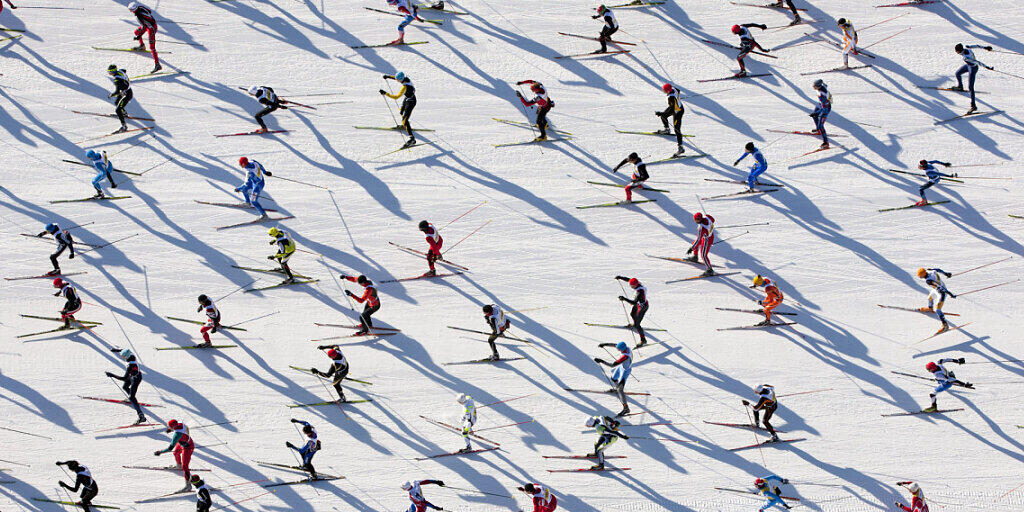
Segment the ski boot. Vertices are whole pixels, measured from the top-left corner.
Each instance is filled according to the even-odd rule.
[[[742,70],[732,75],[736,78],[739,78],[746,77],[748,74],[746,70]]]
[[[132,48],[132,51],[146,52],[146,47],[144,43],[143,43],[140,38],[139,43],[139,45],[135,47]]]
[[[354,336],[358,336],[365,335],[369,334],[369,330],[365,328],[362,328],[354,333]]]
[[[500,356],[496,353],[493,354],[487,358],[487,360],[492,361],[496,361],[500,360]]]
[[[955,91],[964,92],[965,90],[963,86],[962,85],[958,85],[949,88],[950,91]]]
[[[471,448],[469,447],[465,447],[456,451],[456,453],[461,453],[459,454],[466,453],[467,453],[471,451]]]
[[[56,276],[61,274],[61,270],[59,269],[55,269],[51,271],[50,271],[43,275],[48,276]]]
[[[778,442],[781,440],[780,439],[776,433],[772,433],[769,442]]]
[[[158,61],[155,65],[155,66],[151,72],[149,73],[153,74],[159,72],[162,68],[162,66]]]
[[[256,134],[262,134],[270,132],[268,131],[270,130],[266,127],[261,127],[261,128],[254,131],[253,133]]]
[[[119,129],[111,133],[111,135],[127,132],[128,129],[126,125],[122,125]]]
[[[604,470],[605,468],[604,463],[599,463],[594,465],[589,468],[592,471],[597,471]]]
[[[147,420],[145,416],[141,414],[139,414],[137,419],[135,423],[133,424],[137,425],[145,423]]]
[[[968,115],[970,115],[974,113],[978,110],[976,106],[977,105],[972,105],[966,113],[965,116]]]
[[[269,219],[269,215],[266,213],[262,213],[256,220],[256,222],[261,222]]]
[[[707,277],[716,275],[715,271],[712,269],[708,269],[703,273],[702,272],[701,277]]]
[[[672,155],[673,158],[677,158],[683,156],[685,152],[685,148],[681,145],[679,145],[676,152]]]
[[[417,140],[411,137],[410,137],[405,143],[402,147],[402,149],[411,147],[417,144]]]
[[[597,456],[595,452],[590,452],[592,453],[588,453],[583,457],[588,458],[596,458]]]
[[[922,412],[930,413],[931,412],[936,412],[937,410],[937,406],[934,404],[922,410]]]
[[[658,135],[668,135],[670,134],[670,130],[668,128],[664,128],[656,131],[654,133]]]
[[[546,135],[542,135],[537,137],[532,141],[535,142],[540,142],[548,140],[547,136]]]
[[[828,142],[826,141],[819,146],[819,150],[825,150],[830,149],[830,146]]]
[[[801,23],[802,21],[801,17],[798,15],[797,14],[794,18],[794,19],[789,25],[789,26],[793,26]]]
[[[933,312],[933,308],[929,306],[930,307],[924,307],[918,308],[918,311],[929,313],[927,312]]]
[[[105,197],[102,191],[103,190],[98,189],[96,189],[96,194],[91,197],[97,199]]]
[[[944,319],[940,328],[937,333],[941,333],[946,331],[949,330],[949,325]]]
[[[616,417],[623,417],[630,413],[630,409],[627,404],[626,406],[622,407],[624,408],[617,414],[616,413]]]
[[[766,319],[761,322],[758,323],[754,325],[756,326],[765,326],[772,325],[770,321]]]
[[[432,277],[437,275],[436,271],[435,269],[431,269],[429,270],[422,275],[425,277]]]
[[[443,10],[444,8],[444,1],[443,0],[437,2],[432,5],[431,4],[431,9],[438,10]]]
[[[695,254],[691,256],[684,259],[687,261],[691,262],[695,262],[694,263],[698,262],[698,258]]]
[[[915,203],[914,202],[914,206],[923,206],[927,205],[928,201],[925,199],[921,199],[921,200]],[[923,310],[927,311],[931,311],[931,308],[924,308]]]
[[[399,37],[399,38],[388,43],[388,45],[404,45],[404,37]]]

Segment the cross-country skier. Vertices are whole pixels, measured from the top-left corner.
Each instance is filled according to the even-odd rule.
[[[786,509],[792,508],[781,498],[781,489],[777,486],[771,486],[769,482],[775,481],[784,484],[789,484],[788,480],[773,474],[762,478],[755,479],[755,486],[760,494],[769,499],[759,510],[759,512],[764,512],[769,509],[777,506]]]
[[[774,282],[769,278],[758,275],[753,279],[753,288],[755,288],[763,286],[766,294],[764,299],[757,301],[762,306],[762,310],[765,315],[765,320],[757,324],[758,326],[767,325],[771,325],[771,313],[777,306],[781,304],[784,298],[783,295]]]
[[[349,372],[349,365],[339,346],[337,345],[325,345],[317,347],[322,350],[327,350],[326,354],[331,360],[331,366],[325,373],[315,368],[311,368],[310,371],[313,375],[332,379],[332,384],[339,397],[339,402],[346,402],[344,390],[341,384]]]
[[[786,4],[792,13],[793,17],[793,21],[789,24],[790,26],[798,24],[801,22],[801,18],[792,0],[785,0],[785,4]],[[784,8],[783,4],[784,0],[778,0],[773,4],[769,4],[770,7]]]
[[[53,235],[58,246],[55,252],[50,255],[50,260],[53,266],[53,270],[44,274],[47,276],[55,276],[61,274],[61,270],[57,259],[66,249],[69,250],[69,259],[73,259],[75,254],[74,243],[74,239],[68,230],[60,230],[59,226],[55,223],[50,223],[45,226],[44,231],[40,232],[36,237],[42,237],[48,234]]]
[[[412,82],[404,72],[399,72],[394,75],[382,75],[385,80],[391,79],[396,81],[401,85],[401,89],[395,94],[391,94],[382,89],[378,90],[380,94],[396,100],[403,97],[399,112],[401,119],[401,127],[404,127],[409,137],[403,148],[415,145],[417,142],[410,124],[410,117],[417,103],[416,89]]]
[[[158,26],[155,18],[155,14],[152,9],[136,1],[133,1],[128,4],[128,8],[136,17],[140,25],[134,32],[134,38],[139,41],[139,46],[133,49],[137,51],[146,51],[146,45],[141,38],[148,32],[149,45],[155,66],[151,73],[155,73],[161,70],[162,68],[155,45]]]
[[[924,279],[926,284],[931,287],[928,298],[928,306],[920,308],[921,311],[926,312],[935,311],[942,324],[939,332],[947,330],[949,326],[947,321],[942,311],[942,308],[946,297],[957,298],[955,294],[948,290],[941,277],[943,275],[949,279],[953,275],[938,268],[919,268],[916,273],[918,277]]]
[[[666,83],[661,87],[666,96],[668,104],[667,108],[663,111],[655,111],[655,115],[661,119],[664,128],[654,133],[667,135],[670,133],[668,125],[668,118],[671,117],[673,121],[673,128],[677,144],[677,151],[673,154],[673,158],[681,156],[685,151],[682,141],[681,124],[682,117],[685,113],[685,109],[682,103],[679,89],[670,83]]]
[[[959,42],[955,47],[956,53],[963,57],[964,65],[959,68],[956,73],[957,85],[950,89],[960,91],[964,91],[962,75],[968,72],[968,87],[971,97],[971,105],[967,115],[977,111],[975,95],[975,80],[979,66],[983,66],[991,71],[995,68],[985,64],[975,58],[972,48],[982,48],[988,51],[994,49],[990,46],[978,45],[965,45]]]
[[[836,23],[842,34],[843,68],[849,68],[849,64],[848,59],[850,54],[858,55],[859,51],[857,50],[858,36],[856,31],[851,21],[845,18],[839,18]]]
[[[321,444],[318,438],[315,428],[309,423],[305,421],[299,420],[293,418],[289,421],[302,425],[302,432],[308,439],[302,447],[297,447],[290,442],[286,442],[287,447],[298,452],[301,457],[302,462],[301,466],[310,473],[309,480],[313,480],[317,479],[317,473],[311,462],[314,456],[321,448]]]
[[[474,401],[469,395],[461,394],[457,397],[457,402],[463,406],[463,415],[461,419],[461,433],[465,443],[465,447],[457,451],[457,453],[465,453],[471,451],[471,445],[469,436],[477,420],[476,406]]]
[[[399,37],[395,40],[391,41],[388,45],[399,45],[404,44],[405,28],[415,20],[422,21],[418,16],[418,7],[409,0],[386,0],[389,6],[395,7],[400,15],[404,16],[403,21],[399,24],[398,29]]]
[[[764,173],[767,169],[768,164],[765,158],[759,149],[755,146],[753,142],[748,142],[745,146],[745,151],[741,157],[734,162],[734,166],[739,165],[740,162],[749,155],[753,156],[754,163],[751,167],[747,179],[748,188],[750,192],[756,191],[755,186],[759,184],[758,179],[760,175]]]
[[[549,98],[545,87],[539,82],[532,80],[517,81],[517,85],[529,84],[531,90],[536,96],[530,100],[526,100],[517,89],[516,94],[524,106],[528,107],[536,105],[536,124],[540,133],[533,141],[536,142],[547,140],[546,130],[549,124],[545,118],[554,105],[553,101]]]
[[[894,504],[905,512],[929,512],[928,506],[924,500],[923,492],[917,483],[908,481],[898,482],[897,485],[903,486],[911,493],[912,497],[911,505],[909,507],[897,500]]]
[[[88,468],[80,464],[75,460],[70,460],[65,462],[57,461],[56,466],[66,466],[76,475],[73,487],[61,481],[58,482],[59,486],[72,492],[78,492],[81,487],[80,501],[78,504],[83,508],[84,512],[90,512],[91,500],[96,497],[98,493],[98,484],[93,478]]]
[[[241,185],[235,188],[234,191],[242,193],[246,203],[257,210],[261,214],[257,220],[263,220],[269,217],[267,213],[259,203],[260,196],[265,186],[265,176],[272,176],[272,173],[267,170],[258,161],[250,160],[247,157],[243,156],[239,158],[239,164],[246,172],[246,181]]]
[[[557,508],[557,498],[548,487],[535,483],[527,483],[522,486],[516,488],[521,491],[531,496],[534,507],[533,512],[554,512]]]
[[[126,363],[126,368],[123,376],[119,376],[110,372],[105,372],[106,376],[123,382],[122,388],[124,391],[130,404],[135,408],[138,416],[135,424],[146,423],[146,418],[137,399],[136,395],[143,378],[137,358],[130,349],[126,349],[112,348],[111,351],[117,353]]]
[[[775,390],[773,386],[766,384],[762,384],[753,389],[758,398],[758,402],[752,406],[754,418],[754,425],[757,426],[759,422],[763,424],[765,429],[770,433],[771,437],[769,442],[779,442],[779,437],[770,423],[772,417],[778,406]],[[741,401],[744,406],[751,406],[750,402],[745,399]],[[759,417],[762,410],[764,413],[763,417]]]
[[[597,54],[607,53],[607,43],[611,41],[611,36],[618,31],[619,26],[612,11],[604,5],[600,5],[597,10],[598,15],[592,16],[592,19],[602,19],[605,24],[602,28],[598,38],[602,48],[592,53]]]
[[[425,239],[428,244],[428,250],[426,254],[429,270],[423,276],[432,276],[436,275],[435,261],[441,258],[441,249],[443,245],[443,239],[440,235],[438,229],[431,223],[423,219],[418,225],[418,229],[425,235]]]
[[[411,504],[406,512],[424,512],[428,507],[434,510],[444,510],[444,509],[429,502],[423,496],[421,486],[423,485],[434,484],[442,487],[446,486],[442,480],[420,480],[418,481],[407,481],[402,484],[402,489],[408,492]]]
[[[210,346],[212,343],[209,334],[214,333],[221,327],[220,323],[221,317],[219,310],[214,304],[212,300],[205,294],[201,294],[198,298],[199,305],[196,312],[205,312],[206,318],[206,323],[199,329],[205,342],[199,346]]]
[[[591,427],[596,429],[599,435],[598,439],[594,446],[594,452],[587,454],[588,458],[596,457],[598,462],[589,469],[595,471],[604,469],[604,464],[605,458],[604,451],[619,438],[626,439],[630,437],[617,431],[621,422],[607,416],[591,416],[585,423],[587,427]]]
[[[196,505],[196,512],[209,512],[212,504],[211,489],[198,474],[192,474],[190,480],[196,491],[196,496],[197,500]]]
[[[172,418],[167,424],[166,433],[174,433],[168,447],[162,450],[158,450],[153,453],[156,456],[173,451],[174,456],[177,467],[182,469],[186,485],[180,492],[190,491],[192,488],[192,484],[190,480],[191,473],[189,469],[190,460],[195,447],[194,442],[190,435],[189,430],[185,425]]]
[[[118,188],[112,177],[113,164],[109,162],[105,151],[101,154],[93,150],[89,150],[86,155],[97,172],[91,182],[96,191],[95,198],[103,198],[104,195],[99,185],[105,177],[108,181],[111,188]]]
[[[813,82],[813,87],[818,93],[818,103],[813,111],[809,116],[815,121],[815,128],[811,133],[821,135],[823,142],[819,149],[829,149],[830,147],[825,127],[825,122],[832,109],[832,98],[827,86],[823,80],[818,79]]]
[[[296,244],[286,232],[274,226],[268,230],[269,235],[274,239],[270,241],[270,245],[277,245],[278,247],[276,254],[267,257],[268,260],[276,260],[281,266],[287,277],[282,284],[297,282],[290,269],[288,262],[296,250]]]
[[[747,75],[744,59],[756,48],[766,53],[771,51],[763,47],[754,39],[749,29],[755,27],[764,30],[768,29],[767,25],[754,23],[748,23],[740,25],[733,25],[730,32],[740,37],[740,48],[736,58],[741,70],[733,76],[742,77]]]
[[[631,201],[633,189],[642,189],[645,181],[650,177],[647,171],[646,166],[636,152],[633,152],[613,168],[612,172],[616,173],[620,168],[628,163],[633,164],[634,168],[631,178],[630,183],[624,187],[627,202]]]
[[[82,307],[82,302],[77,290],[74,286],[58,277],[53,280],[53,287],[59,290],[53,296],[62,296],[65,300],[65,304],[60,312],[61,318],[64,323],[63,329],[71,329],[71,322],[77,321],[74,316]]]
[[[649,308],[649,304],[646,287],[636,278],[631,278],[624,276],[616,276],[614,279],[627,282],[631,289],[635,290],[635,295],[633,299],[622,296],[618,296],[618,300],[626,302],[632,305],[629,315],[631,320],[631,327],[635,328],[639,336],[640,341],[637,347],[643,346],[647,343],[644,330],[641,325],[641,323]]]
[[[608,343],[602,343],[597,346],[602,348],[609,347],[615,347],[620,353],[618,358],[614,361],[610,362],[598,357],[593,358],[595,362],[612,368],[612,373],[608,377],[609,381],[614,387],[609,391],[616,393],[619,398],[623,408],[615,417],[622,417],[629,413],[629,409],[624,389],[629,377],[631,373],[632,359],[632,351],[626,342],[621,341],[616,344]]]
[[[922,412],[937,412],[937,394],[947,390],[956,384],[972,389],[974,384],[957,379],[953,371],[948,369],[943,364],[950,363],[964,364],[965,358],[942,358],[935,362],[929,362],[926,366],[926,370],[932,373],[938,385],[929,396],[931,400],[931,405]]]
[[[362,328],[355,333],[355,335],[363,335],[368,334],[373,327],[371,316],[380,309],[380,303],[376,287],[364,274],[357,277],[341,274],[340,278],[356,283],[364,287],[364,291],[362,295],[358,296],[346,289],[345,294],[360,303],[364,303],[364,309],[359,318]]]
[[[261,128],[255,133],[265,133],[270,131],[262,119],[267,115],[279,109],[289,109],[284,105],[284,101],[279,98],[271,87],[254,85],[248,88],[247,93],[252,96],[264,107],[254,115],[255,119]]]
[[[510,320],[506,318],[501,308],[498,305],[492,304],[482,306],[485,319],[492,332],[488,338],[488,342],[492,351],[491,360],[500,360],[495,341],[503,332],[511,326]]]
[[[925,194],[925,190],[939,183],[942,178],[953,178],[957,177],[957,173],[949,174],[945,174],[936,170],[933,164],[938,164],[947,167],[951,167],[951,163],[944,162],[937,160],[920,160],[918,169],[924,171],[928,181],[919,187],[919,193],[921,200],[914,205],[917,206],[925,206],[927,202]]]
[[[119,69],[116,64],[110,64],[107,70],[108,74],[113,82],[115,90],[108,95],[108,98],[116,98],[115,103],[115,113],[121,124],[121,128],[112,133],[125,133],[128,129],[126,123],[127,114],[126,107],[133,98],[133,92],[125,69]]]
[[[698,227],[698,233],[697,237],[691,246],[686,252],[693,255],[686,260],[693,262],[698,262],[698,257],[706,266],[706,270],[701,276],[713,276],[715,273],[709,260],[708,255],[715,238],[714,229],[715,218],[710,215],[704,215],[700,212],[696,212],[693,216],[694,221]]]

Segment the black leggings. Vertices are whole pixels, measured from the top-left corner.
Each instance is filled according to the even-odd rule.
[[[649,307],[649,303],[642,304],[638,304],[634,305],[630,313],[631,320],[640,337],[640,344],[645,344],[646,342],[645,332],[641,326],[641,323]]]
[[[270,105],[269,105],[255,114],[255,118],[257,122],[258,122],[262,129],[266,130],[267,127],[263,120],[263,117],[279,109],[279,104],[275,103]]]
[[[138,388],[142,381],[141,376],[133,378],[129,378],[122,386],[128,397],[128,400],[141,417],[143,414],[136,396]]]
[[[380,305],[379,302],[376,306],[365,305],[364,310],[360,315],[360,319],[362,324],[364,328],[368,329],[373,327],[371,317],[375,312],[379,310]]]
[[[60,244],[56,252],[50,255],[50,259],[52,263],[54,270],[59,270],[59,265],[57,259],[68,247],[68,246],[64,244]]]
[[[411,116],[412,112],[416,105],[416,99],[405,99],[400,108],[400,114],[402,118],[402,123],[410,137],[414,137],[409,120]]]
[[[344,369],[336,373],[333,378],[333,386],[336,391],[339,395],[339,396],[343,401],[345,398],[344,391],[340,383],[345,379],[349,371],[348,365]]]
[[[537,114],[536,122],[542,138],[546,137],[546,129],[548,125],[546,118],[547,113],[549,112],[551,107],[548,106],[539,108]]]
[[[681,120],[686,110],[681,110],[678,112],[671,113],[673,124],[674,133],[676,137],[677,145],[682,145]],[[661,117],[665,129],[669,129],[668,122],[668,116],[666,115]]]
[[[126,109],[127,104],[133,99],[133,93],[130,89],[120,96],[115,104],[115,112],[122,125],[125,125],[127,116]]]
[[[777,403],[763,410],[764,414],[762,419],[762,423],[767,430],[773,435],[775,435],[775,431],[771,424],[770,425],[770,420],[777,408]],[[759,411],[755,410],[755,422],[758,412]]]
[[[611,37],[618,29],[618,27],[610,27],[606,25],[606,26],[602,28],[600,35],[598,39],[601,44],[601,53],[607,52],[607,44]]]

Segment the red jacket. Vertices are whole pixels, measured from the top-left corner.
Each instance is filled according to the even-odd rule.
[[[369,306],[374,307],[378,306],[379,302],[376,289],[372,282],[368,280],[366,284],[364,284],[364,292],[362,296],[352,296],[356,301],[360,303],[366,302]],[[344,278],[352,282],[357,282],[358,277],[348,276]]]
[[[901,503],[896,503],[900,508],[906,512],[929,512],[928,506],[921,497],[915,496],[914,495],[911,507],[906,506]]]

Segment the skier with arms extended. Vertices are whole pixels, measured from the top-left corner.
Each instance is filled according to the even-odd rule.
[[[935,362],[929,362],[926,366],[926,370],[932,373],[938,385],[929,396],[932,404],[921,412],[937,412],[937,394],[945,391],[958,384],[969,389],[973,389],[973,384],[957,379],[953,371],[948,369],[943,365],[950,363],[964,364],[965,358],[943,358]]]
[[[314,456],[321,448],[321,444],[317,436],[315,428],[309,423],[305,421],[299,420],[293,418],[289,421],[302,425],[302,432],[308,438],[305,444],[301,447],[297,447],[290,442],[286,442],[287,447],[296,451],[301,457],[303,468],[310,473],[309,480],[317,480],[317,473],[311,462]]]
[[[442,480],[420,480],[418,481],[407,481],[402,484],[402,489],[408,492],[411,504],[406,512],[425,512],[427,508],[440,511],[444,509],[429,502],[423,496],[421,486],[424,485],[434,484],[442,487],[446,486]]]
[[[116,353],[127,363],[124,376],[118,376],[110,372],[105,372],[106,376],[117,380],[123,382],[122,388],[124,391],[130,404],[134,407],[138,415],[135,424],[141,424],[146,422],[146,418],[137,399],[136,395],[139,387],[143,379],[138,361],[136,357],[130,349],[124,349],[112,348],[111,351]]]
[[[55,223],[50,223],[45,226],[44,230],[35,236],[40,238],[48,234],[54,236],[54,240],[57,242],[58,246],[55,252],[50,255],[50,260],[53,266],[53,270],[43,275],[48,276],[56,276],[62,273],[57,259],[65,250],[69,250],[69,259],[73,259],[75,255],[74,240],[68,230],[60,230],[59,226]]]
[[[618,300],[629,303],[632,307],[629,314],[632,328],[636,329],[640,339],[637,349],[647,343],[645,333],[641,325],[641,323],[649,308],[649,304],[646,287],[636,278],[631,278],[624,276],[615,276],[616,280],[627,282],[630,288],[635,291],[634,299],[630,299],[624,296],[619,296]]]
[[[971,97],[971,107],[965,115],[969,115],[977,111],[975,85],[975,79],[980,65],[990,70],[994,70],[994,67],[987,65],[976,59],[972,49],[981,48],[990,51],[994,48],[990,46],[978,45],[965,45],[959,42],[955,47],[955,51],[964,59],[964,65],[959,68],[955,74],[957,81],[957,86],[950,89],[956,91],[964,91],[962,75],[968,73],[968,87]]]
[[[629,413],[629,409],[624,389],[627,381],[631,373],[632,359],[632,351],[625,342],[618,342],[617,344],[607,343],[602,343],[597,346],[602,348],[614,346],[620,353],[618,358],[614,361],[610,362],[598,357],[593,358],[595,362],[612,368],[612,373],[608,378],[610,382],[614,387],[610,392],[616,393],[619,398],[623,408],[615,417],[622,417]]]
[[[587,454],[588,458],[597,458],[598,462],[589,469],[593,471],[605,470],[605,456],[604,451],[619,438],[624,439],[630,439],[627,435],[620,433],[618,430],[620,422],[607,416],[591,416],[584,424],[588,427],[595,428],[600,436],[594,446],[594,452]]]
[[[926,284],[931,287],[928,298],[928,306],[919,309],[923,312],[929,312],[934,311],[937,315],[941,322],[939,333],[949,329],[949,325],[942,310],[946,297],[956,298],[957,296],[947,289],[942,279],[942,275],[948,278],[953,275],[938,268],[919,268],[916,273],[918,277],[924,279]]]
[[[192,454],[195,448],[194,442],[190,435],[189,430],[185,425],[172,418],[167,424],[166,433],[174,432],[172,438],[167,448],[155,451],[153,455],[158,456],[164,453],[173,452],[177,467],[182,469],[185,480],[185,486],[180,492],[190,491],[192,489],[191,474],[189,467]]]
[[[768,29],[767,25],[754,23],[748,23],[740,25],[733,25],[731,29],[732,33],[740,38],[740,48],[736,58],[741,70],[733,76],[738,77],[743,77],[747,76],[747,72],[744,60],[755,48],[767,53],[771,50],[763,47],[755,40],[749,29],[755,27],[764,30]]]
[[[749,171],[747,179],[748,189],[749,192],[756,192],[755,185],[759,184],[758,180],[759,176],[767,170],[768,165],[765,158],[759,149],[755,146],[753,142],[748,142],[745,146],[745,151],[741,157],[735,161],[733,165],[736,166],[749,155],[753,156],[754,162]]]
[[[546,117],[548,113],[553,107],[553,101],[549,98],[545,87],[539,82],[532,80],[517,81],[517,85],[529,84],[531,91],[537,96],[527,101],[517,89],[516,94],[524,106],[529,107],[535,105],[537,106],[536,119],[536,124],[540,133],[533,141],[538,142],[547,140],[547,135],[546,131],[548,124]]]
[[[310,371],[313,375],[332,379],[332,384],[339,397],[338,402],[346,402],[344,390],[341,384],[349,372],[349,365],[339,346],[337,345],[324,345],[317,348],[322,350],[327,349],[326,355],[331,359],[331,366],[325,373],[315,368],[311,368]]]
[[[248,88],[247,93],[255,98],[264,107],[253,116],[261,128],[254,133],[266,133],[270,131],[263,120],[265,116],[279,109],[289,109],[284,105],[284,101],[279,98],[271,87],[265,86],[254,86]]]
[[[367,335],[373,327],[371,316],[380,309],[380,303],[376,287],[364,274],[357,277],[340,274],[341,278],[358,284],[364,287],[363,295],[358,296],[346,289],[345,294],[360,303],[365,304],[364,309],[360,316],[361,329],[356,332],[355,335]]]
[[[624,187],[627,202],[632,201],[632,191],[635,189],[642,189],[645,181],[650,178],[645,164],[636,152],[633,152],[613,168],[612,172],[616,173],[620,168],[628,163],[633,164],[634,168],[631,178],[630,183]]]
[[[608,53],[607,45],[614,33],[618,31],[619,27],[614,15],[611,10],[604,5],[600,5],[597,10],[598,15],[592,16],[592,19],[602,19],[605,24],[600,33],[598,39],[601,45],[600,49],[593,52],[595,54]]]
[[[774,481],[783,484],[789,484],[788,480],[773,474],[762,478],[755,479],[755,486],[760,494],[769,499],[759,510],[759,512],[764,512],[774,507],[778,507],[788,509],[793,508],[784,502],[781,496],[781,489],[777,486],[771,486],[770,482]]]
[[[765,429],[769,431],[771,437],[769,442],[779,442],[779,437],[770,423],[770,420],[777,409],[778,405],[775,391],[773,386],[767,384],[763,384],[756,387],[754,390],[758,398],[758,402],[752,406],[754,417],[754,424],[756,427],[759,423],[763,423]],[[745,399],[741,401],[744,406],[751,406],[750,402]],[[760,415],[761,412],[765,412],[762,418]]]
[[[922,184],[918,190],[921,200],[914,205],[917,206],[925,206],[928,202],[925,195],[925,191],[940,182],[942,178],[953,178],[958,177],[956,173],[950,174],[946,174],[939,171],[935,168],[933,164],[938,164],[947,167],[951,167],[951,163],[944,162],[937,160],[926,160],[922,159],[919,163],[918,169],[924,171],[927,179],[926,183]]]
[[[75,460],[64,461],[66,462],[57,461],[56,466],[67,466],[69,470],[75,473],[75,477],[74,486],[66,484],[62,481],[59,481],[59,486],[71,492],[78,492],[81,488],[80,500],[77,504],[82,507],[84,512],[90,512],[91,501],[98,493],[98,485],[91,475],[88,468],[80,464]]]

